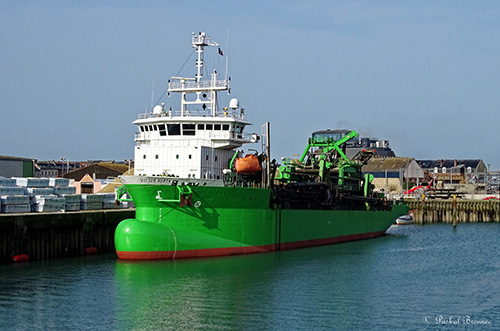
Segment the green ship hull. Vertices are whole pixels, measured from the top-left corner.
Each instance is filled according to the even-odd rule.
[[[213,47],[222,56],[221,46],[202,31],[192,35],[192,47],[196,49],[196,74],[194,78],[174,76],[168,82],[168,97],[172,93],[180,95],[180,108],[174,109],[163,102],[156,105],[135,120],[138,130],[134,139],[134,176],[120,176],[124,185],[118,192],[118,201],[133,201],[136,207],[136,218],[122,221],[115,231],[115,244],[118,257],[122,259],[170,259],[267,252],[335,243],[381,236],[400,216],[408,213],[408,206],[389,203],[382,192],[375,192],[374,175],[363,173],[362,168],[374,154],[375,150],[363,149],[350,158],[347,157],[347,143],[359,135],[354,131],[329,129],[313,132],[299,160],[282,157],[281,164],[271,159],[270,122],[261,126],[260,134],[246,132],[245,128],[252,124],[246,120],[245,109],[239,106],[239,100],[232,97],[226,107],[219,107],[218,91],[230,91],[230,78],[221,79],[216,69],[203,80],[204,48]],[[243,145],[260,143],[263,150],[248,149],[247,154],[241,149]],[[132,199],[122,198],[126,192]]]
[[[136,206],[136,218],[122,221],[118,226],[115,233],[115,243],[117,255],[121,259],[139,260],[188,258],[266,252],[314,246],[377,237],[383,235],[398,217],[408,213],[408,207],[404,205],[392,205],[382,209],[367,208],[352,210],[348,208],[328,209],[281,209],[280,205],[272,205],[272,190],[265,188],[231,187],[218,186],[181,186],[169,184],[159,184],[136,183],[123,185]]]

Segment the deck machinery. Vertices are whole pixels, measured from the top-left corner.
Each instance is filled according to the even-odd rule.
[[[309,140],[308,144],[299,160],[284,159],[284,164],[278,167],[276,173],[274,190],[276,202],[282,204],[282,208],[333,208],[350,206],[355,209],[364,209],[373,206],[384,206],[383,199],[374,196],[372,182],[374,177],[370,174],[363,175],[361,168],[373,155],[373,150],[363,150],[350,159],[346,155],[345,143],[359,135],[354,130],[341,137],[336,136],[328,131],[316,131]]]

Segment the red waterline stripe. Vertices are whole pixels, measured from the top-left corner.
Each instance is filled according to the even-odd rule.
[[[222,248],[190,250],[168,251],[146,251],[142,252],[138,251],[117,251],[117,254],[120,259],[133,260],[143,260],[166,259],[175,259],[203,257],[208,257],[232,255],[243,254],[260,253],[274,251],[276,246],[273,244],[268,245],[256,246]]]
[[[232,255],[271,252],[276,250],[276,244],[268,244],[270,245],[254,246],[205,249],[193,250],[167,251],[117,251],[117,254],[120,259],[131,260],[142,260],[194,258],[199,257],[210,257]],[[280,243],[280,249],[284,250],[301,248],[345,242],[358,240],[378,237],[384,235],[385,231],[374,232],[326,238],[300,241],[284,243]]]
[[[358,240],[373,238],[381,236],[385,234],[385,231],[380,231],[378,232],[374,232],[357,234],[326,238],[300,241],[283,243],[280,244],[280,249],[283,250],[293,249],[324,245],[339,243]]]

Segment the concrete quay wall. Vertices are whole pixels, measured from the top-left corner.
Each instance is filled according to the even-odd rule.
[[[4,264],[12,262],[15,256],[27,255],[30,261],[76,256],[94,253],[107,253],[114,252],[114,235],[115,229],[119,222],[125,219],[135,217],[135,209],[124,209],[112,210],[96,210],[67,212],[12,214],[0,214],[0,263]]]

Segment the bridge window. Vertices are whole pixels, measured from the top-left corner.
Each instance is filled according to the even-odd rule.
[[[227,131],[228,129],[229,131],[229,124],[224,124],[222,127],[222,129]]]
[[[197,129],[200,130],[204,130],[205,129],[205,125],[203,124],[198,124]]]
[[[160,136],[166,136],[167,134],[166,128],[164,124],[158,126],[160,134]]]
[[[165,136],[167,135],[165,125],[163,124],[159,124],[161,125],[158,125],[160,136]]]
[[[214,130],[221,130],[221,124],[214,124]]]
[[[213,125],[211,124],[206,124],[206,130],[213,130]]]
[[[195,134],[195,124],[184,124],[182,125],[183,135],[187,135],[194,136]]]
[[[167,128],[168,134],[169,136],[174,135],[180,135],[180,124],[167,124]]]

